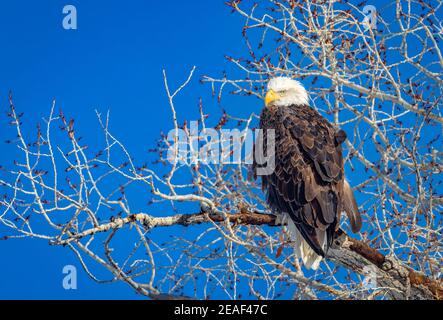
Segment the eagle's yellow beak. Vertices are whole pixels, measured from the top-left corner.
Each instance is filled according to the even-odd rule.
[[[265,101],[265,106],[267,106],[272,102],[278,99],[279,99],[279,97],[278,93],[277,93],[271,89],[266,93],[264,101]]]

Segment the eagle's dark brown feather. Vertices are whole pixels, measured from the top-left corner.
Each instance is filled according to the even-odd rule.
[[[269,175],[262,176],[262,187],[267,195],[267,201],[271,208],[279,213],[286,212],[291,217],[300,233],[314,251],[319,255],[324,256],[333,239],[340,216],[343,206],[344,197],[343,193],[344,179],[342,149],[341,144],[346,138],[346,134],[341,130],[337,131],[332,125],[315,110],[306,105],[295,105],[286,107],[271,106],[263,109],[260,119],[260,128],[264,130],[263,149],[267,155],[266,129],[275,129],[275,170]],[[317,230],[325,232],[327,237],[326,248],[318,237]],[[351,191],[353,203],[348,206],[353,210],[357,210],[355,214],[359,216],[353,196]],[[362,220],[354,219],[357,223]],[[355,226],[355,231],[360,226]]]

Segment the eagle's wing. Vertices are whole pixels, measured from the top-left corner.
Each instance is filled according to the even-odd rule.
[[[319,114],[308,106],[304,107],[297,106],[297,108],[279,108],[273,111],[265,109],[261,114],[260,128],[265,129],[275,129],[275,169],[273,173],[267,176],[262,176],[262,185],[267,194],[267,200],[272,209],[289,214],[300,233],[314,251],[319,255],[324,256],[327,248],[331,244],[341,209],[343,184],[343,163],[341,143],[345,138],[337,135],[335,129]],[[327,238],[326,246],[324,242],[325,234]],[[266,146],[266,138],[264,142]]]

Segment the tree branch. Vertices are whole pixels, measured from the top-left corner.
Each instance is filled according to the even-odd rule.
[[[375,268],[377,283],[382,284],[386,289],[386,294],[395,299],[443,299],[443,286],[438,282],[429,278],[425,275],[405,266],[399,261],[392,257],[388,257],[361,241],[350,237],[340,229],[332,247],[328,253],[327,259],[362,275],[367,275],[364,267],[371,266]],[[64,245],[98,233],[119,229],[128,224],[139,222],[148,229],[156,227],[167,227],[177,225],[186,226],[211,222],[222,223],[228,221],[237,225],[265,225],[273,227],[281,225],[275,215],[253,212],[242,212],[231,214],[200,212],[199,213],[181,214],[165,217],[155,217],[145,213],[137,213],[124,218],[117,218],[112,221],[71,236],[67,239],[51,242],[55,245]]]

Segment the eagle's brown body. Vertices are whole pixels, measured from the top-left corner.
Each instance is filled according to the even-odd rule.
[[[294,223],[297,229],[305,240],[317,255],[324,256],[332,242],[339,223],[341,211],[345,211],[350,218],[353,231],[358,231],[361,226],[360,215],[352,191],[344,177],[342,149],[341,143],[346,139],[346,134],[341,130],[337,131],[330,123],[315,110],[306,105],[293,105],[289,106],[270,106],[263,109],[260,119],[260,127],[264,132],[263,148],[266,153],[266,129],[275,129],[275,170],[271,174],[262,176],[262,187],[266,193],[268,203],[274,212],[287,214]]]

